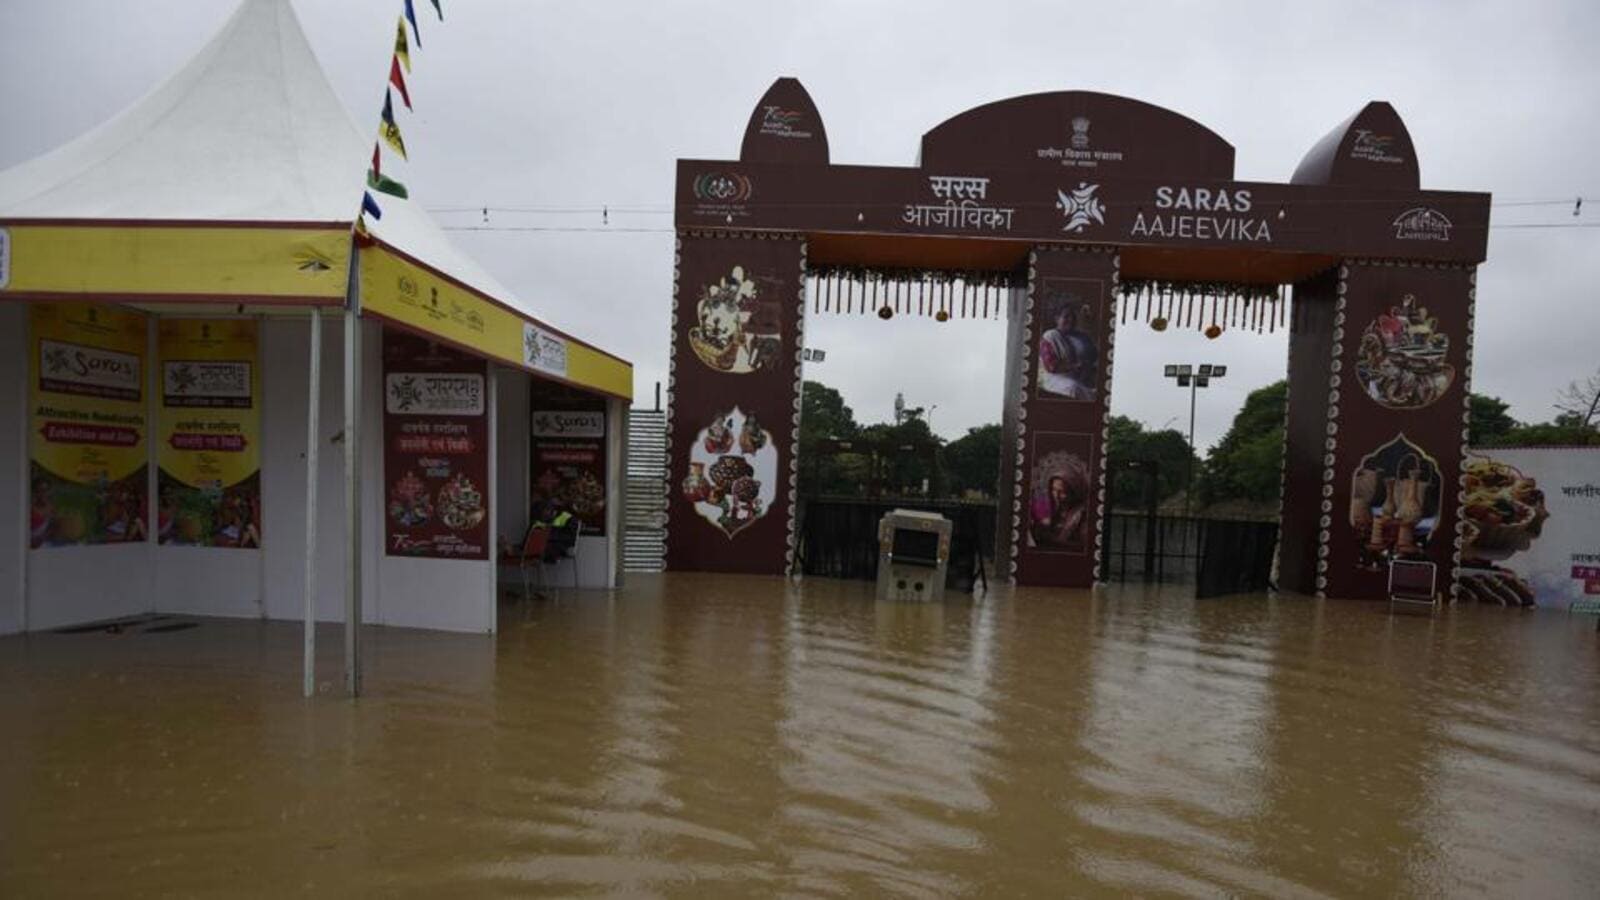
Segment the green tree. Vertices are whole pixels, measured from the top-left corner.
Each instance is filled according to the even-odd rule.
[[[975,490],[987,496],[994,496],[997,488],[1000,459],[1001,428],[999,424],[990,424],[969,429],[965,435],[946,445],[942,452],[947,490],[956,495]]]
[[[1565,414],[1558,416],[1554,422],[1520,425],[1486,446],[1511,447],[1544,446],[1600,446],[1600,431],[1593,427],[1586,427],[1579,416]]]
[[[930,495],[937,496],[944,492],[944,481],[939,461],[942,441],[932,432],[919,409],[907,409],[901,423],[882,423],[870,425],[861,430],[860,442],[875,453],[877,469],[875,482],[880,494],[891,496],[920,495],[925,481]]]
[[[1110,463],[1117,467],[1112,482],[1113,503],[1122,508],[1139,507],[1145,503],[1148,476],[1129,465],[1133,463],[1154,464],[1157,475],[1156,485],[1157,503],[1181,491],[1189,474],[1192,457],[1186,438],[1176,430],[1147,431],[1141,423],[1125,416],[1114,416],[1110,419],[1107,452]]]
[[[830,440],[852,440],[859,437],[861,430],[850,408],[837,390],[819,382],[805,381],[802,385],[802,412],[800,430],[800,491],[807,496],[857,493],[864,482],[865,466],[863,461],[850,455],[837,453],[823,443]]]
[[[1196,496],[1201,503],[1208,504],[1228,499],[1239,499],[1261,503],[1276,502],[1281,492],[1281,470],[1284,439],[1284,419],[1288,397],[1287,381],[1280,380],[1250,393],[1224,437],[1209,452],[1202,475],[1197,478]]]
[[[1469,442],[1471,446],[1486,446],[1502,440],[1520,425],[1508,413],[1508,404],[1496,397],[1474,393],[1469,396]]]

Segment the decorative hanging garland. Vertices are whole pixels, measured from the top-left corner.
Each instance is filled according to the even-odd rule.
[[[1124,323],[1129,305],[1133,308],[1133,319],[1146,321],[1154,330],[1163,331],[1170,325],[1182,328],[1192,327],[1210,337],[1216,337],[1229,327],[1249,328],[1259,333],[1272,330],[1284,320],[1287,293],[1283,286],[1210,281],[1176,281],[1152,279],[1123,279],[1117,290],[1123,302]]]
[[[894,269],[859,266],[812,265],[805,275],[815,296],[814,311],[845,314],[874,313],[885,319],[898,314],[914,314],[943,322],[955,318],[992,318],[1006,307],[998,300],[1016,286],[1024,276],[1019,273],[1007,272],[919,269]]]

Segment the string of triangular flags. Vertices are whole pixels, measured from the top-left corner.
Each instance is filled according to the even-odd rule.
[[[409,197],[408,189],[402,182],[384,173],[383,162],[385,146],[402,160],[408,160],[406,147],[394,108],[393,95],[397,92],[407,112],[414,110],[405,76],[411,72],[410,46],[414,42],[419,51],[423,46],[413,0],[403,0],[403,13],[397,17],[394,43],[378,130],[378,137],[373,146],[361,208],[355,226],[358,234],[366,235],[365,215],[380,220],[383,214],[382,208],[374,196],[374,192],[404,199]],[[443,18],[440,0],[430,0],[441,23]]]

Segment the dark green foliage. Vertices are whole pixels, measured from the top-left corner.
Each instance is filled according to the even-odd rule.
[[[969,429],[966,435],[946,445],[943,449],[943,462],[947,488],[952,495],[960,496],[971,490],[992,497],[996,492],[1000,454],[1001,427],[996,423]]]
[[[1196,494],[1201,503],[1208,504],[1226,500],[1242,500],[1260,503],[1276,502],[1281,489],[1281,471],[1284,435],[1284,419],[1288,392],[1287,381],[1280,380],[1250,393],[1226,434],[1208,453],[1203,472],[1197,479]]]

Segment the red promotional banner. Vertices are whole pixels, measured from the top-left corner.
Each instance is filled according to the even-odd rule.
[[[385,544],[386,555],[433,558],[488,559],[489,545],[487,366],[482,360],[404,333],[385,331],[383,361],[385,402],[384,413]]]

